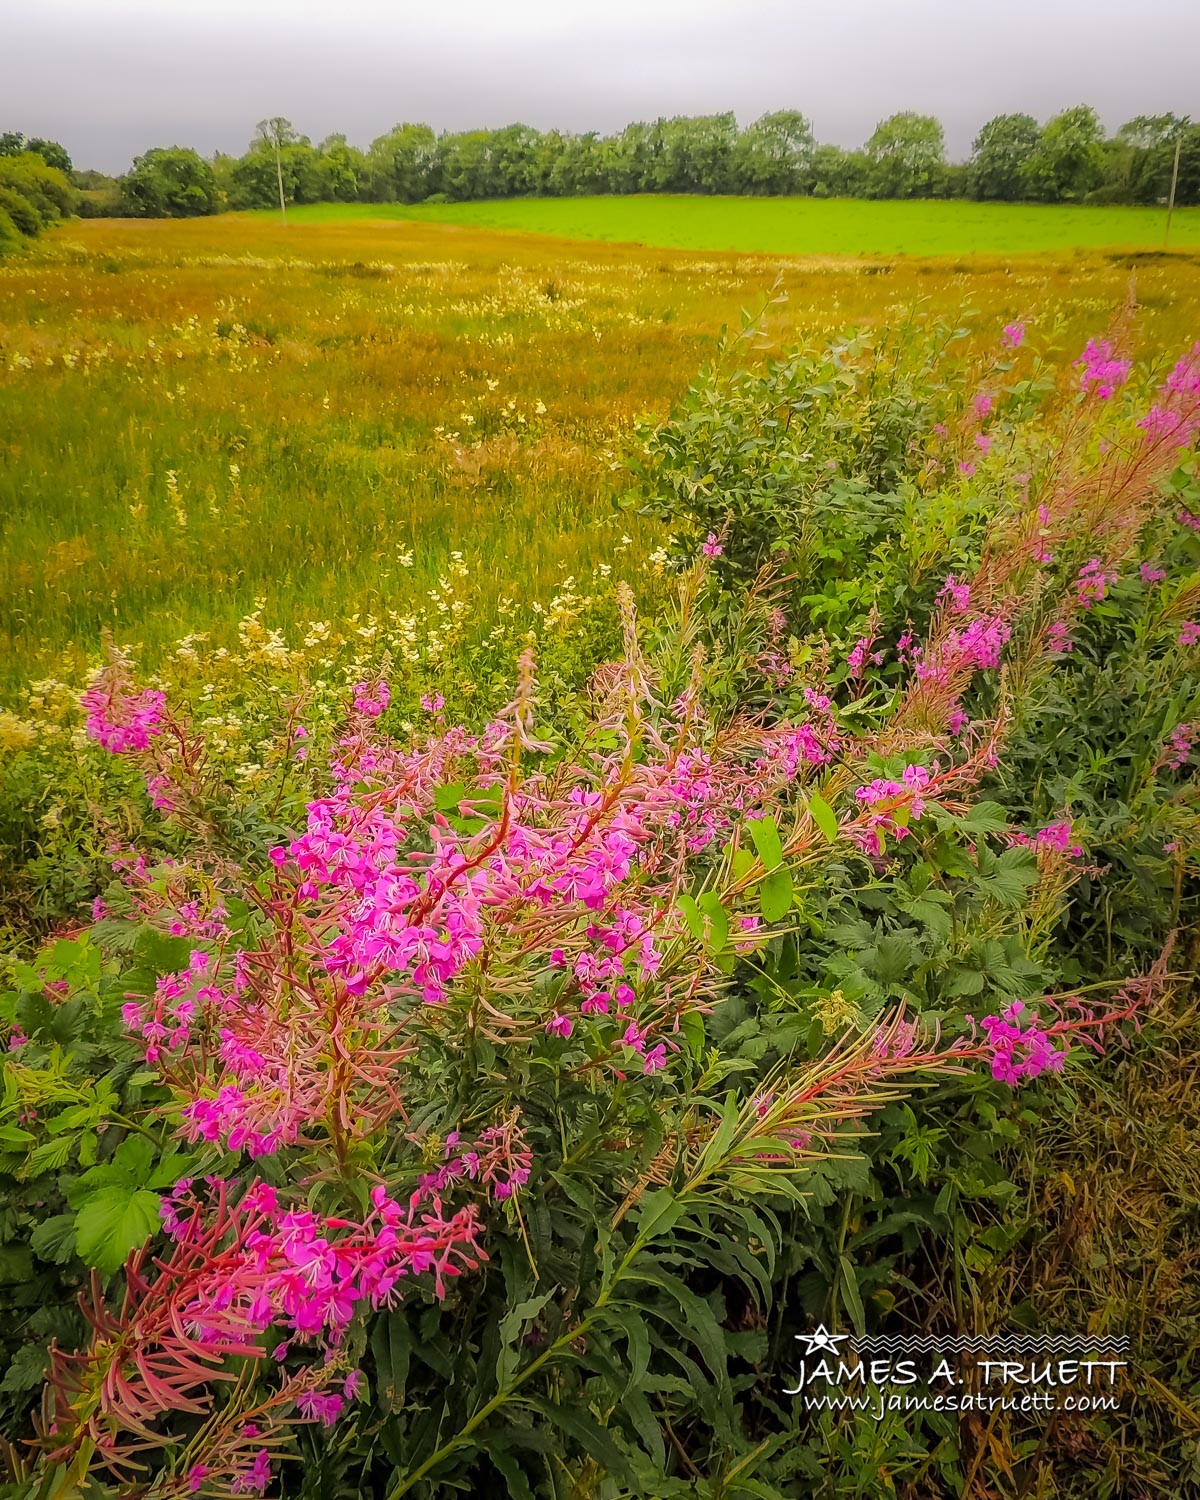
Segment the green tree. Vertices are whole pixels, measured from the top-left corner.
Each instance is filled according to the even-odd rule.
[[[1122,125],[1107,147],[1106,184],[1118,185],[1123,197],[1132,202],[1151,203],[1167,199],[1173,174],[1176,142],[1180,143],[1180,180],[1177,190],[1177,202],[1190,203],[1196,201],[1190,192],[1189,145],[1200,129],[1186,118],[1169,113],[1155,116],[1138,116]]]
[[[436,160],[437,142],[435,134],[429,126],[405,122],[397,125],[388,133],[375,139],[369,148],[367,160],[367,191],[372,201],[419,202],[431,192],[430,180]]]
[[[484,130],[444,133],[438,140],[434,168],[436,189],[456,201],[491,198],[498,195],[492,147],[492,132]]]
[[[282,176],[285,203],[305,204],[320,201],[325,197],[318,156],[308,137],[298,133],[285,117],[272,117],[259,122],[256,135],[248,151],[233,167],[230,197],[233,206],[240,208],[267,208],[279,206],[279,177]]]
[[[732,112],[717,115],[693,117],[677,117],[657,122],[662,146],[655,159],[653,186],[662,191],[716,193],[730,191],[733,184],[733,159],[738,137],[736,119]]]
[[[20,132],[0,132],[0,157],[32,153],[40,156],[45,163],[70,178],[74,167],[67,151],[60,143],[40,138],[27,138]]]
[[[310,144],[308,138],[300,135],[295,129],[289,119],[276,116],[262,120],[257,124],[255,140],[251,144],[251,150],[261,148],[282,149],[287,146],[297,143]]]
[[[215,213],[218,201],[216,180],[212,165],[191,148],[174,146],[169,148],[155,148],[134,159],[130,172],[121,180],[121,205],[124,212],[134,217],[193,217]]]
[[[18,193],[33,207],[44,223],[50,223],[75,212],[78,202],[78,195],[64,173],[59,169],[49,166],[40,154],[29,151],[0,156],[0,185]]]
[[[1026,171],[1032,194],[1045,202],[1080,200],[1100,185],[1105,172],[1104,131],[1096,111],[1087,105],[1079,105],[1056,114],[1043,128],[1037,148],[1028,161]]]
[[[969,165],[970,192],[973,197],[984,200],[1017,201],[1028,193],[1027,167],[1039,144],[1040,129],[1035,119],[1027,113],[1001,114],[988,121],[975,138]]]
[[[864,149],[871,166],[868,187],[871,196],[886,198],[911,198],[930,195],[938,191],[940,175],[945,165],[945,144],[942,126],[935,117],[911,112],[899,112],[879,123]]]
[[[864,151],[848,151],[831,143],[815,147],[812,161],[813,197],[865,197],[872,164]]]
[[[40,138],[30,138],[26,149],[40,155],[47,164],[61,172],[69,178],[73,170],[72,158],[60,143]]]
[[[339,202],[352,202],[359,198],[367,177],[367,158],[361,150],[348,144],[345,135],[337,134],[326,138],[316,149],[316,170],[319,177],[321,199]]]
[[[493,193],[497,196],[527,196],[537,191],[540,132],[520,123],[507,126],[493,133],[491,143],[491,176]]]
[[[779,111],[764,114],[739,135],[734,154],[734,176],[736,189],[741,193],[792,194],[809,191],[812,185],[815,143],[811,122],[798,111]]]
[[[632,122],[623,129],[620,134],[602,138],[599,144],[599,154],[604,182],[604,191],[615,193],[637,193],[653,186],[656,175],[656,163],[661,151],[661,133],[656,127],[643,122]]]

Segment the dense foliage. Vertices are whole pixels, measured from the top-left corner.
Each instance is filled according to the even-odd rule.
[[[0,255],[19,246],[23,240],[36,236],[45,227],[72,213],[77,203],[77,195],[64,169],[48,161],[45,151],[33,149],[35,144],[45,147],[46,143],[29,143],[29,149],[18,151],[0,150]]]
[[[1134,117],[1109,140],[1094,109],[1081,105],[1064,110],[1041,126],[1028,114],[999,115],[982,126],[965,165],[948,162],[942,126],[935,117],[906,110],[881,121],[861,150],[817,143],[809,118],[795,110],[772,111],[740,129],[733,113],[632,123],[616,134],[543,132],[524,125],[437,134],[426,124],[403,122],[362,150],[337,133],[315,145],[280,116],[261,123],[248,151],[239,158],[218,154],[209,163],[188,147],[155,148],[138,157],[119,182],[95,173],[74,173],[84,212],[176,217],[278,205],[281,177],[285,202],[416,202],[654,192],[908,199],[969,197],[985,201],[1156,203],[1169,194],[1177,142],[1180,148],[1177,203],[1200,204],[1200,127],[1174,114]],[[0,137],[0,157],[22,146],[68,174],[71,163],[62,147],[11,133]]]
[[[453,723],[436,682],[383,655],[345,687],[259,678],[256,722],[216,725],[113,649],[67,710],[76,733],[43,741],[9,715],[10,788],[56,777],[63,807],[97,765],[123,789],[125,826],[108,849],[62,847],[56,864],[109,871],[44,946],[12,962],[1,1139],[7,1426],[37,1440],[6,1455],[14,1495],[298,1494],[724,1497],[968,1493],[976,1475],[1012,1474],[1027,1493],[1117,1494],[1127,1460],[1064,1429],[927,1419],[876,1425],[784,1395],[793,1336],[812,1319],[851,1329],[949,1327],[972,1333],[1002,1257],[1038,1229],[1020,1199],[1013,1150],[1064,1097],[1090,1098],[1123,1045],[1162,1027],[1194,918],[1200,698],[1200,494],[1191,457],[1200,423],[1200,345],[1160,369],[1134,367],[1120,326],[1061,363],[1035,351],[1016,321],[974,356],[956,328],[848,338],[738,369],[739,338],[664,424],[642,433],[635,494],[674,526],[675,601],[641,622],[623,585],[585,633],[595,652],[583,689],[569,639],[547,644],[556,690],[527,650],[472,726]],[[268,744],[266,775],[244,786],[223,770],[227,736]],[[1154,1403],[1127,1446],[1155,1450]],[[1108,1310],[1141,1340],[1136,1307]]]

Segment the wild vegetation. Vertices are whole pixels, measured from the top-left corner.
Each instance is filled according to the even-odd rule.
[[[514,1497],[1180,1496],[1194,1480],[1195,1166],[1191,1148],[1200,695],[1200,269],[1189,255],[952,262],[798,262],[559,244],[437,224],[278,225],[226,217],[179,224],[76,224],[1,269],[7,694],[0,732],[7,1055],[0,1127],[3,1455],[13,1496],[509,1494]],[[844,1332],[1031,1329],[1132,1337],[1136,1400],[1100,1416],[818,1413],[786,1393],[798,1334],[819,1321]]]

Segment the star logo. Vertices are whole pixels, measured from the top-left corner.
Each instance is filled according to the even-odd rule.
[[[824,1325],[819,1325],[813,1334],[796,1334],[797,1339],[806,1343],[805,1356],[810,1356],[819,1351],[827,1351],[835,1356],[839,1355],[839,1345],[847,1339],[850,1335],[831,1335]]]

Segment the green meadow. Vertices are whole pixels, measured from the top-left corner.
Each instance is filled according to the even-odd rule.
[[[433,205],[365,204],[321,204],[288,209],[290,219],[315,224],[357,219],[407,220],[670,248],[789,255],[879,255],[946,256],[973,254],[1015,255],[1110,247],[1161,248],[1164,242],[1166,210],[1155,207],[993,204],[954,200],[868,201],[853,199],[775,198],[683,195],[679,194],[513,199]],[[1169,241],[1176,247],[1200,244],[1200,207],[1175,211]]]

